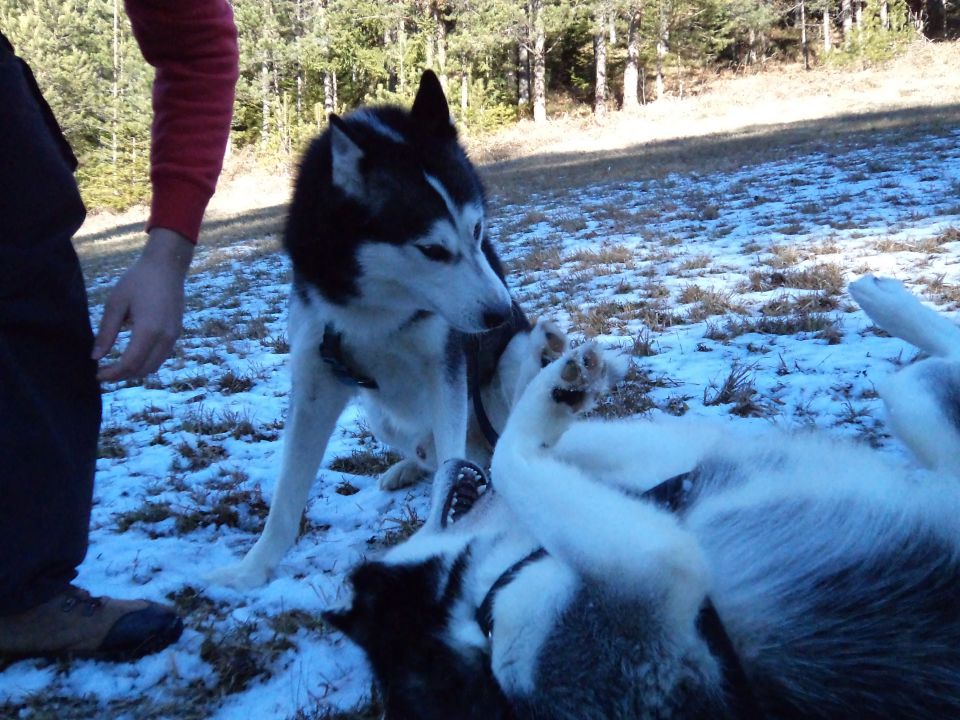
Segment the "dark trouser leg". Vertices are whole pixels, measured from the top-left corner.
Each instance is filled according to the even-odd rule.
[[[83,220],[84,210],[72,173],[72,158],[44,105],[35,93],[28,73],[0,35],[0,615],[21,612],[58,594],[73,578],[86,550],[100,414],[99,388],[95,378],[95,363],[89,359],[92,342],[83,278],[70,239]]]

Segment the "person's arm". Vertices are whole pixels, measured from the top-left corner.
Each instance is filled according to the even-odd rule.
[[[132,339],[117,363],[100,368],[99,379],[110,382],[154,372],[168,355],[181,331],[183,307],[183,285],[205,208],[216,186],[229,134],[238,68],[237,33],[227,0],[125,0],[134,33],[146,60],[156,68],[153,95],[154,117],[151,134],[151,167],[152,201],[148,225],[149,239],[141,256],[121,278],[108,299],[93,350],[93,358],[100,361],[112,347],[123,324],[132,324]]]

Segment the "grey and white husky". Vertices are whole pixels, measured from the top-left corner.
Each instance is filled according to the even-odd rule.
[[[296,538],[306,499],[338,417],[350,399],[359,395],[375,436],[402,452],[405,458],[386,471],[379,481],[386,490],[408,485],[449,458],[467,457],[485,464],[491,452],[472,411],[466,371],[469,364],[482,394],[488,423],[502,429],[510,404],[545,361],[555,358],[567,347],[564,335],[551,321],[530,327],[507,291],[500,263],[488,238],[483,186],[459,143],[439,80],[429,71],[424,73],[411,110],[389,107],[361,109],[341,118],[331,115],[329,128],[306,151],[295,186],[283,241],[295,272],[289,316],[292,386],[280,474],[263,534],[241,563],[212,573],[210,581],[246,588],[263,584]]]
[[[351,573],[352,599],[347,607],[325,613],[328,620],[364,648],[379,684],[387,720],[723,718],[939,719],[960,717],[960,330],[924,306],[896,282],[866,277],[851,290],[877,324],[935,355],[900,373],[884,392],[901,437],[929,468],[896,464],[868,448],[817,436],[733,431],[705,423],[577,420],[609,382],[608,362],[595,346],[582,345],[540,371],[522,395],[494,452],[490,487],[477,467],[450,462],[437,475],[430,517],[418,533],[377,562],[365,562]],[[649,489],[672,477],[670,498]]]

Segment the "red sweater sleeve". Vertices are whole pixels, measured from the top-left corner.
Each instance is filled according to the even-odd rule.
[[[154,116],[151,137],[151,165],[152,203],[147,228],[160,227],[175,230],[196,243],[202,218],[219,176],[229,135],[238,69],[237,33],[231,9],[226,0],[124,0],[135,36],[146,60],[156,68],[153,92]]]

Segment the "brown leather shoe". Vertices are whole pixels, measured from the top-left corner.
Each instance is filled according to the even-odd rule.
[[[93,597],[84,590],[71,586],[65,592],[39,606],[18,615],[0,617],[0,659],[21,659],[33,657],[58,658],[89,658],[120,661],[135,659],[158,651],[176,641],[182,633],[183,624],[172,608],[142,600],[127,601],[104,597]]]

